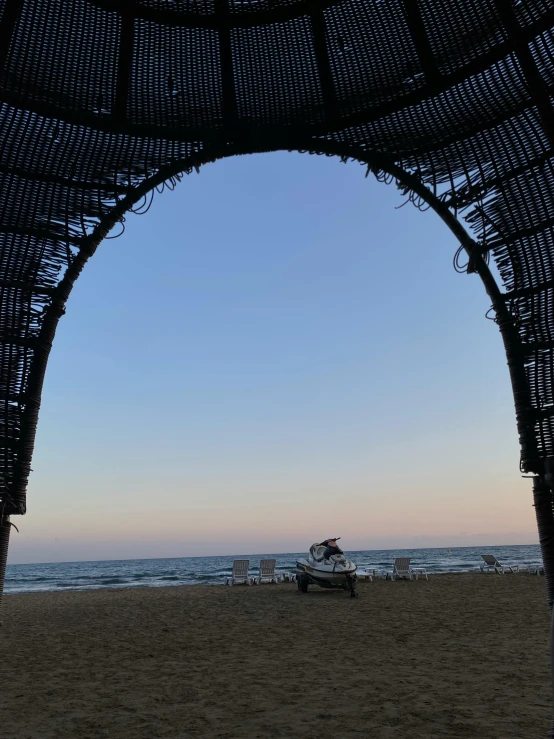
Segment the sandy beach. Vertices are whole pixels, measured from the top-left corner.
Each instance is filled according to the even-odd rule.
[[[2,739],[239,739],[263,738],[318,739],[322,737],[388,739],[398,737],[423,738],[532,739],[546,735],[550,714],[548,659],[548,620],[544,579],[525,575],[460,575],[436,575],[428,581],[360,583],[360,599],[351,601],[345,593],[318,590],[299,597],[293,584],[248,587],[198,586],[13,595],[4,599],[0,673],[1,686],[0,721]]]

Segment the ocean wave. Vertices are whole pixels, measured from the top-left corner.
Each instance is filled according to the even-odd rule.
[[[304,554],[268,554],[261,555],[238,555],[230,557],[206,557],[145,560],[57,563],[25,565],[8,565],[5,592],[9,594],[27,592],[40,592],[66,590],[93,590],[118,587],[125,588],[191,585],[215,586],[224,583],[226,577],[231,573],[234,559],[241,558],[250,559],[250,571],[251,575],[257,574],[260,558],[276,558],[276,569],[279,573],[294,571],[296,559]],[[524,565],[542,562],[539,546],[521,546],[453,548],[451,552],[441,549],[421,549],[386,551],[382,550],[350,551],[349,554],[361,570],[368,568],[391,571],[395,557],[410,557],[414,567],[425,567],[429,573],[464,572],[478,572],[482,553],[494,553],[502,563]]]

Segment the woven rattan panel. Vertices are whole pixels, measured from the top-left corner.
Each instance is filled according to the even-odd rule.
[[[553,170],[554,120],[551,97],[554,87],[554,0],[215,0],[0,0],[0,495],[9,512],[22,514],[46,361],[58,319],[75,278],[105,233],[154,186],[208,161],[239,152],[297,149],[359,158],[380,178],[402,170],[429,193],[430,200],[466,223],[474,240],[475,264],[493,259],[500,274],[503,308],[497,299],[494,311],[510,324],[508,358],[513,379],[524,470],[542,471],[542,460],[554,454],[554,329]]]

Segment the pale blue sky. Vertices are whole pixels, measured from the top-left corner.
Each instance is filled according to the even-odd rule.
[[[518,445],[508,373],[498,329],[484,317],[490,303],[477,276],[457,275],[451,264],[457,244],[438,216],[405,205],[398,190],[364,178],[364,168],[324,157],[279,153],[232,159],[207,166],[198,174],[187,176],[175,191],[157,195],[147,216],[129,216],[124,236],[104,242],[79,279],[59,328],[47,374],[28,499],[28,516],[17,521],[22,533],[13,537],[10,562],[301,550],[327,535],[341,535],[346,548],[536,542],[529,480],[520,479]]]

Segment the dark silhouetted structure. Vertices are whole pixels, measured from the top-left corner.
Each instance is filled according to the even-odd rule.
[[[455,267],[479,275],[491,300],[491,312],[504,342],[513,389],[521,450],[521,470],[534,476],[534,494],[550,604],[554,602],[554,525],[552,483],[554,452],[554,242],[554,109],[554,1],[548,0],[155,0],[0,0],[0,578],[5,563],[11,516],[23,513],[45,369],[56,328],[75,280],[100,243],[129,211],[140,212],[149,206],[154,190],[174,186],[183,174],[211,161],[237,154],[283,150],[305,151],[359,161],[379,180],[395,182],[418,207],[434,209],[460,241]]]

